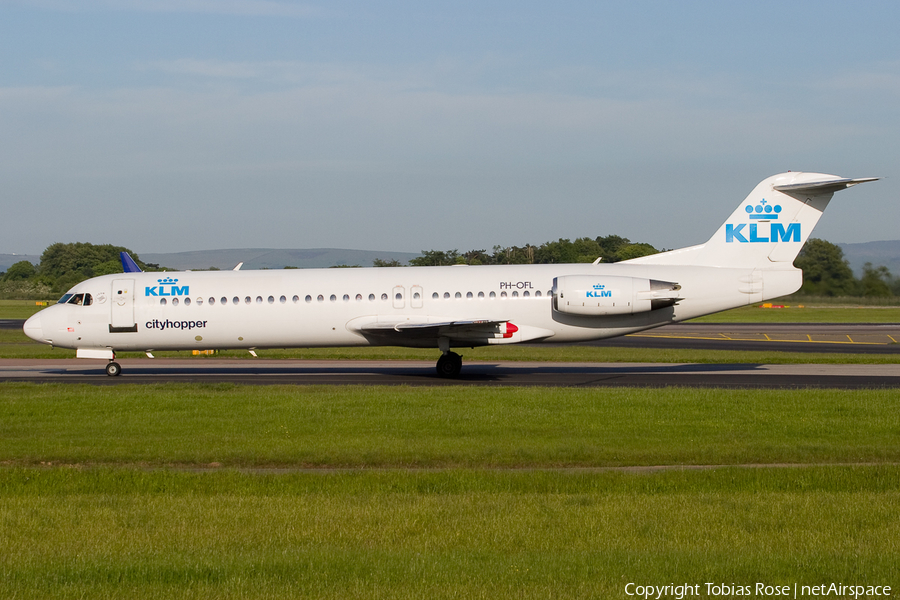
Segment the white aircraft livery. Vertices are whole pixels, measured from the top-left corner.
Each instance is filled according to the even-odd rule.
[[[75,286],[55,304],[29,318],[23,330],[33,340],[76,351],[77,358],[107,359],[106,374],[120,375],[116,351],[239,349],[381,345],[440,349],[437,371],[441,377],[458,377],[463,361],[451,348],[530,342],[578,342],[619,336],[793,293],[802,284],[802,273],[792,263],[835,192],[876,178],[850,179],[815,173],[788,172],[767,178],[759,184],[706,243],[611,264],[567,264],[190,272],[132,272],[123,257],[126,273],[91,278]]]

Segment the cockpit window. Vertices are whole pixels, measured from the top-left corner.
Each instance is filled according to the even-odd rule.
[[[92,304],[92,298],[90,294],[74,294],[68,299],[66,303],[70,304],[87,306]],[[60,302],[61,304],[62,300],[61,298]]]
[[[66,293],[68,294],[64,294],[58,301],[57,304],[63,304],[68,303],[69,299],[74,295]]]

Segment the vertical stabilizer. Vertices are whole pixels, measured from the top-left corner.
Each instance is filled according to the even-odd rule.
[[[814,173],[788,172],[767,178],[759,184],[705,244],[628,261],[643,264],[673,264],[754,269],[778,269],[789,268],[812,231],[835,192],[857,184],[876,180],[877,178],[847,179],[832,175]]]

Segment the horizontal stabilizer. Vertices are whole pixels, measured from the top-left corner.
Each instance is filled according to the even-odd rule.
[[[811,192],[820,194],[831,193],[845,189],[857,184],[874,181],[881,178],[859,178],[855,179],[846,178],[842,179],[837,179],[814,181],[792,184],[774,185],[773,189],[786,193]]]

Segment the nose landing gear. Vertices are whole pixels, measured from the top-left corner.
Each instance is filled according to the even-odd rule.
[[[110,361],[105,368],[106,374],[109,376],[117,376],[121,374],[121,367],[118,363],[114,361]]]

